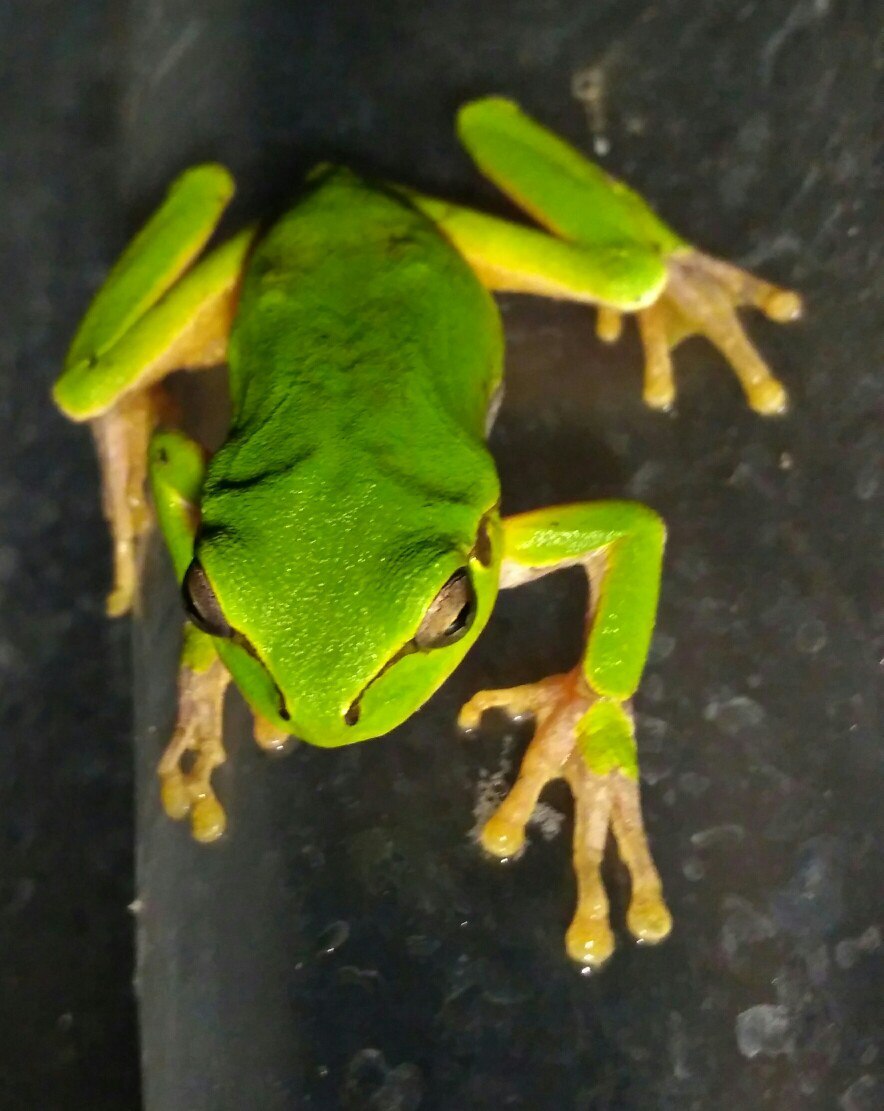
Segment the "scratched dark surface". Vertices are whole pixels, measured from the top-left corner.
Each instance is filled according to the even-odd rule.
[[[131,4],[0,3],[1,252],[0,411],[0,713],[0,1108],[232,1111],[305,1107],[395,1109],[879,1108],[882,1104],[880,743],[875,688],[882,624],[875,578],[880,566],[881,278],[879,123],[882,3],[854,0],[625,2],[466,0],[426,3],[155,2]],[[640,407],[637,340],[603,350],[583,309],[507,298],[508,395],[493,438],[508,510],[614,494],[644,499],[665,515],[671,534],[657,640],[638,705],[647,820],[677,927],[658,950],[622,944],[604,973],[583,978],[561,954],[572,901],[567,796],[549,791],[550,820],[516,866],[495,868],[470,842],[478,783],[517,757],[526,735],[493,727],[467,743],[454,730],[455,709],[474,689],[536,679],[575,660],[583,598],[578,576],[558,576],[505,597],[467,664],[420,715],[389,738],[333,753],[306,749],[273,761],[254,750],[239,697],[229,700],[229,763],[219,777],[231,833],[208,850],[160,816],[152,768],[170,727],[178,619],[166,564],[155,547],[131,666],[129,625],[102,619],[108,563],[89,437],[52,412],[46,393],[88,294],[174,172],[201,157],[225,160],[241,182],[240,216],[281,204],[313,157],[327,155],[506,212],[454,144],[450,117],[465,96],[504,91],[641,188],[669,220],[705,247],[805,292],[809,317],[789,330],[753,320],[752,330],[792,390],[792,414],[767,423],[749,413],[719,359],[698,342],[680,353],[678,414],[663,418]],[[133,971],[136,922],[144,1084],[139,1079]],[[623,912],[623,875],[610,867],[615,916]],[[576,85],[601,91],[591,106],[572,95]],[[137,762],[129,746],[134,683]],[[137,785],[137,882],[132,794]]]

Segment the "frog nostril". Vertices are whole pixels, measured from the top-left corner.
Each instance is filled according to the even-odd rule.
[[[356,699],[351,705],[344,716],[345,723],[349,726],[353,726],[359,721],[360,713],[359,699]]]

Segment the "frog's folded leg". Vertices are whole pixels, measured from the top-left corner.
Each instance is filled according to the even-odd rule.
[[[583,660],[569,673],[511,689],[478,692],[461,710],[460,724],[475,729],[484,711],[494,707],[535,718],[535,732],[512,790],[483,828],[480,841],[489,853],[508,859],[523,849],[526,828],[546,783],[563,777],[571,787],[575,802],[573,857],[578,889],[577,908],[565,941],[571,958],[596,968],[610,956],[614,943],[600,870],[609,828],[632,878],[632,895],[627,917],[628,928],[639,941],[658,942],[670,933],[671,919],[643,829],[634,727],[630,704],[644,666],[655,618],[665,533],[659,517],[645,506],[622,501],[561,506],[527,513],[503,520],[505,544],[501,588],[514,587],[556,570],[575,565],[584,567],[592,590]]]
[[[166,375],[177,369],[202,369],[224,361],[244,259],[254,232],[244,231],[192,266],[214,230],[232,194],[233,183],[225,168],[206,164],[187,171],[174,183],[161,207],[131,243],[95,297],[73,341],[52,395],[60,409],[73,420],[91,423],[101,467],[104,511],[110,525],[114,544],[114,587],[107,602],[110,614],[123,614],[131,607],[136,584],[136,545],[150,518],[144,495],[148,441],[163,404],[156,387]]]
[[[746,305],[758,308],[774,321],[785,322],[797,318],[802,310],[800,297],[694,248],[660,220],[643,199],[503,98],[490,97],[465,105],[457,118],[460,138],[484,174],[536,220],[565,241],[585,248],[603,270],[613,266],[626,274],[620,289],[598,279],[589,264],[579,299],[594,301],[599,307],[597,330],[601,339],[611,343],[620,336],[622,312],[636,312],[645,355],[644,399],[651,406],[668,409],[676,399],[670,352],[686,337],[699,333],[709,339],[730,362],[753,409],[766,414],[784,411],[787,393],[746,336],[734,309]],[[551,293],[542,273],[543,260],[539,257],[532,286],[530,270],[520,274],[516,285],[504,274],[491,275],[495,288],[567,297],[567,289]]]

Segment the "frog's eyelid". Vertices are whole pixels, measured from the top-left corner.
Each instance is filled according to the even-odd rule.
[[[476,609],[476,593],[468,567],[462,567],[453,573],[439,590],[427,609],[414,637],[417,648],[422,651],[435,649],[453,643],[467,632],[474,618]]]
[[[290,717],[283,694],[270,671],[248,638],[229,624],[205,572],[198,560],[194,559],[185,575],[182,585],[182,594],[186,611],[190,619],[197,628],[208,635],[222,638],[235,644],[261,665],[276,688],[279,702],[278,714],[282,720],[289,721]]]
[[[403,658],[416,652],[426,652],[455,643],[469,630],[476,613],[476,594],[468,568],[463,567],[449,577],[437,593],[429,607],[415,635],[391,656],[365,685],[350,705],[344,715],[345,724],[354,725],[359,721],[361,701],[368,691],[384,674]],[[445,592],[458,585],[462,581],[467,583],[467,590],[462,605],[449,624],[454,624],[469,606],[467,614],[462,623],[451,636],[436,643],[420,644],[421,631],[441,599],[444,601]]]
[[[185,573],[181,589],[185,610],[193,624],[205,634],[230,640],[236,633],[225,617],[213,587],[206,573],[198,559],[194,558]]]

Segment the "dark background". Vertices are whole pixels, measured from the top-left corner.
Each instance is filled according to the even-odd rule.
[[[857,0],[605,2],[578,0],[321,3],[168,0],[138,4],[0,0],[0,373],[0,708],[0,1104],[4,1109],[131,1108],[140,1105],[132,943],[136,916],[149,1109],[320,1108],[869,1108],[881,1106],[881,851],[879,722],[875,705],[881,517],[880,152],[881,3]],[[313,158],[322,154],[506,212],[455,147],[450,119],[462,98],[499,90],[584,147],[611,145],[604,163],[642,189],[673,224],[705,247],[804,291],[808,319],[790,330],[753,320],[753,332],[789,386],[794,406],[786,419],[764,422],[746,410],[734,381],[707,347],[693,342],[678,357],[679,413],[667,418],[642,410],[636,337],[602,350],[583,309],[507,297],[508,395],[494,438],[509,510],[612,493],[644,499],[666,516],[671,536],[657,642],[639,703],[647,822],[677,925],[671,941],[654,951],[623,944],[606,972],[581,978],[560,950],[573,899],[566,828],[506,870],[483,860],[468,838],[478,780],[516,758],[526,735],[492,723],[477,740],[461,742],[452,724],[458,703],[480,686],[524,682],[569,665],[578,653],[580,578],[563,575],[507,596],[470,660],[426,710],[390,738],[332,754],[303,748],[275,763],[252,750],[241,703],[231,698],[231,764],[219,779],[232,824],[224,845],[203,850],[158,814],[152,767],[170,727],[177,629],[174,592],[157,548],[150,555],[149,603],[130,666],[130,624],[103,618],[109,563],[89,436],[54,413],[46,394],[91,291],[175,171],[205,156],[226,161],[242,185],[236,216],[281,205]],[[132,733],[133,673],[136,690],[140,848],[135,882]],[[604,95],[592,113],[571,92],[588,67]],[[623,875],[611,867],[615,914],[623,915]],[[568,815],[566,793],[550,791],[549,805]]]

